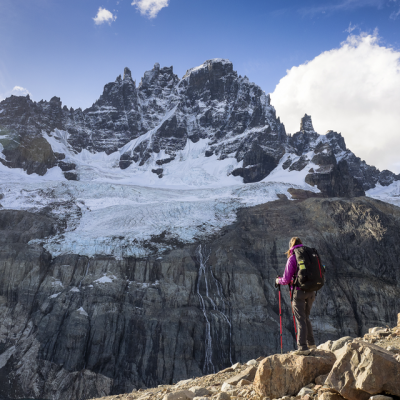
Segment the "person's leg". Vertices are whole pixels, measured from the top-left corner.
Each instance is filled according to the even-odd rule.
[[[316,296],[315,292],[308,292],[307,294],[306,292],[305,307],[306,322],[307,330],[307,343],[308,347],[315,346],[315,341],[314,339],[312,326],[309,318],[311,311],[312,306]]]
[[[299,350],[308,350],[307,341],[307,329],[306,306],[305,297],[306,293],[300,290],[294,290],[293,301],[293,308],[296,320],[297,328],[297,342]]]

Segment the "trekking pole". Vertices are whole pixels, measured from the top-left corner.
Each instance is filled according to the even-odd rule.
[[[278,287],[279,293],[279,308],[280,326],[280,338],[281,350],[281,354],[283,354],[283,350],[282,335],[282,316],[281,299],[281,285],[275,283],[275,287]],[[280,276],[278,275],[277,277],[279,278]]]
[[[293,296],[294,286],[292,291],[289,284],[288,288],[289,287],[290,298],[292,311],[294,327],[296,340],[297,342],[297,328],[296,324],[294,311],[293,306]]]

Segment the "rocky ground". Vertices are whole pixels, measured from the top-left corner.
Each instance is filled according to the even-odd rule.
[[[238,363],[217,373],[181,381],[173,385],[163,385],[153,388],[135,390],[131,393],[100,398],[104,400],[210,400],[272,399],[293,400],[338,400],[342,399],[353,400],[381,400],[400,399],[400,315],[399,313],[397,326],[393,328],[385,327],[372,327],[367,334],[360,338],[344,337],[335,341],[328,341],[320,345],[307,356],[301,356],[289,353],[251,360],[244,364]]]

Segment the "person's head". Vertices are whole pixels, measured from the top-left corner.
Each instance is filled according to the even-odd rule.
[[[296,237],[292,237],[289,242],[289,248],[287,252],[286,253],[288,259],[292,253],[290,251],[293,246],[297,245],[302,244],[300,238]]]

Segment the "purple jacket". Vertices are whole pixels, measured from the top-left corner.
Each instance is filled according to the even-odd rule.
[[[283,277],[279,278],[279,283],[282,285],[288,285],[295,277],[295,275],[297,271],[297,264],[296,257],[293,253],[294,248],[303,247],[302,243],[301,245],[296,245],[291,248],[290,250],[291,256],[288,258]]]

